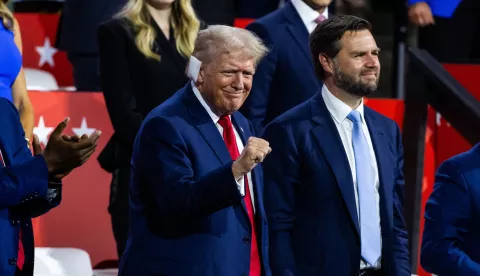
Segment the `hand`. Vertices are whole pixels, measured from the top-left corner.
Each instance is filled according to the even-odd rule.
[[[70,136],[66,135],[62,135],[62,137],[65,141],[72,142],[77,142],[81,140],[81,139],[85,139],[89,137],[87,136],[89,135],[85,134],[80,137],[77,135]]]
[[[80,166],[85,163],[95,150],[100,136],[101,132],[97,131],[89,137],[86,135],[81,136],[83,137],[62,135],[62,133],[68,124],[69,118],[67,118],[59,124],[52,133],[44,150],[41,149],[38,137],[34,136],[34,140],[33,144],[34,150],[34,154],[42,154],[46,161],[50,177],[60,179],[68,174],[75,168]]]
[[[240,179],[243,176],[254,169],[257,165],[259,163],[263,162],[264,158],[273,150],[269,146],[268,142],[260,138],[250,137],[248,141],[239,158],[233,162],[232,169],[233,174],[236,180]]]
[[[409,7],[408,14],[408,16],[411,22],[416,25],[422,27],[429,25],[435,24],[435,23],[431,10],[430,6],[425,2],[419,2]]]

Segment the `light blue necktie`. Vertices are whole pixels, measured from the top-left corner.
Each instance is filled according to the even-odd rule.
[[[364,260],[373,266],[377,261],[381,254],[381,235],[380,231],[377,205],[375,197],[375,187],[373,171],[371,164],[371,159],[368,144],[363,131],[361,118],[361,114],[357,110],[352,110],[347,117],[347,118],[353,122],[352,141],[354,151],[359,207],[359,212],[361,239],[361,254]]]

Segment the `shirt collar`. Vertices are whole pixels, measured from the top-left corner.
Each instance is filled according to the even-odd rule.
[[[328,110],[332,116],[335,121],[340,124],[345,120],[352,110],[353,109],[332,94],[324,84],[322,90],[322,96]],[[361,117],[362,123],[365,123],[364,114],[364,105],[363,98],[360,104],[356,109],[360,113]]]
[[[200,92],[196,87],[193,81],[191,83],[193,93],[194,93],[196,97],[207,112],[211,118],[215,125],[216,124],[217,124],[220,118],[220,117],[215,114],[210,107],[203,98]]]
[[[302,21],[307,28],[310,34],[316,26],[315,20],[317,19],[320,14],[309,6],[302,0],[292,0],[291,2],[293,6],[294,6]],[[328,7],[326,7],[322,14],[327,20],[328,17]]]

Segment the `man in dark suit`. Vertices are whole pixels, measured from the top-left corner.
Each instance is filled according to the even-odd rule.
[[[403,152],[400,132],[396,123],[364,105],[363,98],[376,90],[380,71],[378,56],[379,50],[370,31],[370,23],[354,16],[337,16],[325,21],[316,28],[310,39],[310,45],[316,71],[325,84],[312,98],[281,115],[266,127],[263,138],[270,142],[273,151],[264,161],[265,204],[270,230],[270,261],[273,275],[315,276],[320,275],[359,275],[410,276],[407,236],[402,213],[403,169]],[[290,93],[299,93],[296,89]]]
[[[439,167],[436,177],[434,189],[425,207],[425,223],[421,251],[421,264],[425,270],[440,276],[449,275],[467,275],[476,276],[480,275],[480,220],[479,214],[480,208],[480,192],[479,188],[480,180],[480,143],[473,148],[446,161]]]
[[[73,169],[83,164],[95,150],[97,141],[100,133],[96,133],[90,137],[69,137],[60,135],[68,123],[67,119],[58,125],[52,134],[44,151],[39,146],[38,137],[34,136],[34,148],[35,156],[33,157],[26,143],[23,130],[17,110],[13,104],[4,98],[0,98],[0,160],[0,275],[5,276],[27,276],[33,275],[34,261],[34,239],[31,218],[39,216],[60,204],[62,186],[61,179]]]
[[[252,89],[252,93],[240,111],[250,120],[259,134],[267,124],[282,113],[310,98],[321,85],[321,81],[316,77],[308,46],[308,37],[318,23],[329,17],[328,8],[331,0],[293,0],[280,9],[250,24],[247,28],[259,35],[271,50],[264,60],[259,64]]]
[[[263,191],[262,171],[259,165],[271,150],[266,141],[256,138],[251,124],[237,111],[250,93],[255,66],[266,52],[266,48],[256,36],[246,30],[224,26],[212,26],[199,32],[187,73],[193,80],[168,100],[153,110],[144,120],[135,141],[132,159],[132,178],[130,190],[130,217],[131,227],[126,249],[121,259],[119,275],[169,275],[249,276],[271,275],[268,264],[267,223],[262,201]]]
[[[67,52],[68,58],[73,67],[74,80],[77,91],[101,91],[99,71],[99,67],[97,39],[97,29],[99,25],[109,19],[120,10],[127,0],[110,0],[106,1],[90,0],[65,0],[64,7],[58,26],[56,48]]]

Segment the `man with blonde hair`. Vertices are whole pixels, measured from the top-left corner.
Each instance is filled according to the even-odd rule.
[[[143,122],[135,142],[132,160],[132,178],[130,190],[130,210],[131,228],[127,246],[121,261],[119,275],[169,275],[250,276],[271,275],[268,265],[268,229],[262,199],[263,182],[260,164],[271,150],[267,141],[256,137],[250,123],[237,111],[250,93],[256,66],[267,50],[260,40],[247,30],[224,26],[212,26],[199,32],[187,72],[192,81],[165,102],[152,111]]]

